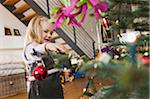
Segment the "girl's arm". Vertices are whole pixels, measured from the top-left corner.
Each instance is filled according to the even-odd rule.
[[[57,51],[57,49],[53,43],[42,43],[44,44],[39,44],[32,47],[38,52],[44,53],[49,50],[53,51]]]
[[[68,51],[66,47],[60,44],[56,43],[49,43],[51,42],[47,43],[39,44],[35,46],[34,45],[34,49],[39,52],[44,53],[49,50],[59,52],[67,53]]]
[[[66,47],[57,43],[47,43],[45,47],[46,50],[58,51],[59,53],[59,51],[65,53],[69,52],[68,51]]]
[[[44,44],[40,44],[33,46],[34,50],[36,50],[38,52],[45,53],[46,51],[45,52],[45,47],[46,43],[42,43]]]

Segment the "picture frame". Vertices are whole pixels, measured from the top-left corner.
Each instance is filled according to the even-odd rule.
[[[14,29],[14,35],[17,36],[21,36],[19,29]]]
[[[4,31],[6,36],[11,36],[12,34],[10,28],[4,27]]]

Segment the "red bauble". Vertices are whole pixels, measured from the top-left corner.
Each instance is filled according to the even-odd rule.
[[[47,69],[48,68],[45,68],[40,62],[37,67],[35,67],[32,73],[33,77],[34,75],[35,80],[43,80],[48,76]]]
[[[143,65],[144,64],[150,64],[150,57],[142,57],[141,61]]]

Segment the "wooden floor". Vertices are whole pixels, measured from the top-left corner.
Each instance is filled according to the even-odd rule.
[[[64,95],[65,99],[80,99],[82,98],[80,97],[82,94],[83,87],[87,81],[87,79],[85,78],[77,78],[71,82],[70,82],[65,83],[64,87],[65,85],[64,90]],[[10,97],[4,98],[5,99],[27,99],[27,94],[25,93],[23,94],[22,94]],[[101,79],[100,81],[96,80],[96,84],[98,84],[95,86],[100,86],[98,85],[102,86],[100,85]],[[86,96],[81,99],[87,99],[88,99]]]

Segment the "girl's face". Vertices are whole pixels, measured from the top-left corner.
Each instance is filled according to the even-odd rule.
[[[52,26],[53,25],[51,25],[47,22],[43,22],[41,23],[42,31],[42,43],[44,43],[50,41],[52,38],[53,31]]]

